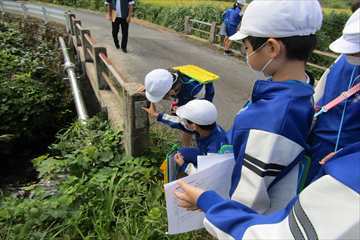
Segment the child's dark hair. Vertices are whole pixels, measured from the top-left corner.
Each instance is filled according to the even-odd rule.
[[[198,125],[198,127],[199,127],[203,130],[208,130],[208,131],[212,130],[217,126],[216,122],[210,125]]]
[[[172,74],[173,78],[173,84],[171,89],[172,89],[176,88],[180,83],[181,85],[181,81],[177,81],[181,78],[181,72],[177,70],[172,68],[168,68],[167,70]]]
[[[351,9],[353,13],[358,9],[360,8],[360,0],[353,0],[352,4]]]
[[[236,1],[233,5],[233,9],[236,9],[238,7],[238,3]]]
[[[312,34],[314,35],[304,36],[295,36],[291,37],[277,38],[279,40],[285,45],[286,51],[286,57],[290,60],[296,60],[307,61],[312,51],[314,51],[317,43],[317,40],[316,35]],[[254,37],[250,36],[246,39],[249,40],[249,41],[253,48],[253,50],[255,50],[262,46],[269,38],[258,37]]]

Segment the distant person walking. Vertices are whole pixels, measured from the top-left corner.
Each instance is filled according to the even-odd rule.
[[[220,35],[225,36],[224,41],[224,51],[225,55],[229,55],[233,53],[230,49],[232,41],[228,38],[230,37],[236,33],[239,27],[239,25],[241,21],[243,13],[242,9],[243,9],[246,2],[245,0],[237,0],[232,8],[227,9],[223,14],[223,24],[221,30]]]
[[[136,2],[133,0],[106,0],[107,8],[108,12],[107,13],[107,18],[112,21],[112,34],[115,45],[117,49],[121,49],[120,48],[118,37],[119,29],[121,24],[122,35],[121,48],[124,53],[128,53],[127,52],[128,32],[129,26],[130,21],[131,23],[131,18],[133,14],[133,6]]]

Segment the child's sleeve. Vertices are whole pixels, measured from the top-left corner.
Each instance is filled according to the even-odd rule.
[[[182,155],[184,162],[184,164],[180,167],[180,171],[183,172],[187,173],[189,175],[193,174],[197,172],[197,156],[202,155],[202,154],[199,149],[200,148],[192,147],[183,147],[178,150],[178,152]]]
[[[184,170],[184,172],[188,175],[192,175],[197,173],[198,171],[197,167],[196,167],[191,163],[190,162]]]
[[[246,206],[238,202],[224,199],[214,192],[210,191],[205,192],[197,199],[197,206],[205,212],[204,225],[208,232],[219,239],[251,239],[266,240],[271,239],[275,240],[280,239],[360,239],[359,224],[359,194],[346,184],[330,174],[321,176],[320,178],[312,183],[297,196],[292,199],[282,209],[270,214],[259,214]]]
[[[181,118],[180,118],[177,116],[175,116],[163,113],[159,113],[158,118],[157,116],[157,121],[172,128],[181,130],[182,131],[189,133],[194,133],[189,129],[187,129],[185,125],[181,122]]]
[[[207,231],[216,238],[221,240],[230,239],[293,239],[290,232],[287,224],[283,224],[282,221],[287,217],[296,198],[292,201],[290,203],[288,207],[270,215],[261,215],[244,205],[238,202],[224,199],[216,193],[212,191],[207,191],[200,196],[197,202],[197,206],[205,213],[204,225]],[[267,228],[262,228],[263,224],[266,224]],[[270,234],[270,230],[273,232]]]
[[[241,203],[259,213],[263,213],[269,211],[269,209],[277,209],[285,204],[296,195],[297,191],[298,173],[298,164],[294,165],[302,155],[304,148],[298,144],[283,136],[270,132],[254,129],[250,129],[248,136],[239,134],[235,139],[233,143],[236,163],[233,170],[232,183],[230,193],[231,199]],[[287,175],[281,180],[270,190],[270,186],[276,181],[282,178],[282,174]]]
[[[215,91],[213,83],[208,83],[206,84],[205,85],[205,100],[207,100],[211,102],[212,102],[215,94]]]

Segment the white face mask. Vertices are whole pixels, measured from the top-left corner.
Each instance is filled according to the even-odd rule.
[[[250,64],[248,60],[248,58],[246,59],[248,67],[254,72],[256,76],[256,80],[265,80],[269,78],[270,77],[272,77],[268,75],[264,72],[266,68],[270,65],[273,60],[274,59],[269,59],[269,61],[263,66],[261,70],[258,70],[260,71],[254,69]]]
[[[269,78],[270,76],[268,75],[264,72],[268,66],[272,63],[273,59],[269,59],[262,68],[260,71],[256,70],[250,65],[249,61],[249,57],[250,57],[258,52],[258,50],[262,49],[266,44],[268,42],[266,42],[254,51],[248,55],[246,55],[246,62],[248,66],[256,75],[256,80],[264,80]]]
[[[246,63],[249,67],[255,74],[256,76],[256,80],[264,80],[269,78],[270,76],[268,75],[264,72],[267,67],[271,64],[274,59],[269,59],[261,69],[260,71],[256,70],[250,65],[249,58],[250,57],[255,54],[266,45],[266,41],[264,44],[259,47],[254,51],[248,55],[246,55]]]
[[[360,57],[350,56],[351,55],[346,55],[347,60],[350,64],[359,66],[360,64]]]

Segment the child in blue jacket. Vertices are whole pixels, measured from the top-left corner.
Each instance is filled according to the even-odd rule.
[[[194,173],[196,171],[197,163],[197,156],[202,155],[206,155],[209,153],[217,153],[223,145],[227,145],[228,141],[227,140],[226,133],[216,122],[218,114],[215,105],[206,100],[193,100],[176,109],[176,116],[163,113],[157,113],[155,108],[145,109],[151,117],[157,118],[157,121],[170,127],[195,135],[197,147],[186,147],[180,148],[178,152],[175,156],[176,163],[182,168],[180,170],[188,174]]]
[[[225,35],[224,42],[224,53],[226,54],[230,54],[232,53],[230,49],[232,41],[229,38],[237,32],[239,24],[240,24],[242,17],[243,13],[242,10],[245,4],[245,0],[237,0],[233,7],[226,10],[223,14],[223,20],[224,32],[221,34]]]
[[[329,111],[318,116],[309,139],[310,150],[309,154],[312,160],[312,164],[309,172],[308,181],[311,181],[318,171],[320,167],[319,161],[327,155],[355,142],[360,141],[360,92]],[[348,19],[343,31],[343,36],[330,45],[330,49],[335,52],[342,54],[330,68],[324,74],[317,86],[314,97],[315,102],[319,109],[349,89],[360,83],[360,8]]]
[[[215,94],[214,86],[212,82],[203,84],[182,74],[178,71],[171,69],[155,69],[147,74],[145,77],[145,81],[144,85],[146,98],[151,102],[151,106],[163,100],[172,100],[171,113],[175,112],[177,107],[183,106],[190,101],[196,99],[204,99],[212,102]],[[191,136],[185,132],[182,135],[182,144],[185,146],[191,146]]]
[[[298,180],[300,176],[299,163],[303,158],[304,152],[307,146],[306,142],[310,130],[314,112],[312,99],[313,91],[312,87],[307,83],[308,77],[305,72],[305,65],[310,53],[314,50],[316,43],[315,33],[321,28],[322,20],[322,11],[318,0],[296,1],[276,0],[278,1],[251,1],[244,15],[241,27],[238,33],[231,38],[235,40],[243,40],[247,53],[247,61],[250,68],[267,76],[269,80],[257,80],[254,86],[250,103],[237,114],[232,128],[229,135],[234,151],[235,166],[232,173],[232,179],[230,189],[230,197],[234,202],[238,202],[259,213],[269,213],[283,208],[297,193]],[[211,200],[208,206],[212,206]]]
[[[242,203],[224,199],[212,191],[204,191],[180,181],[180,185],[184,193],[177,192],[178,198],[180,198],[179,205],[186,208],[190,207],[189,202],[195,202],[200,209],[205,213],[204,225],[207,231],[219,240],[232,239],[255,239],[259,240],[278,239],[360,239],[360,208],[359,204],[360,198],[360,141],[344,148],[331,159],[324,163],[314,181],[299,194],[289,201],[287,205],[272,214],[260,214]]]
[[[176,70],[170,69],[154,69],[145,76],[145,80],[144,85],[146,98],[152,103],[157,103],[163,100],[176,100],[176,107],[179,107],[187,103],[192,100],[197,99],[204,99],[212,102],[215,94],[213,83],[209,83],[203,84],[195,80],[188,77]]]

